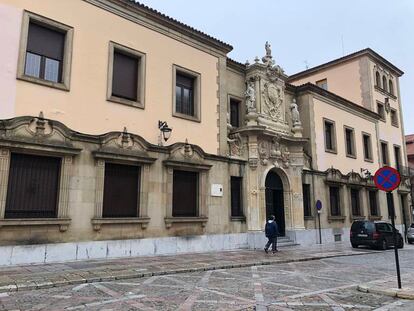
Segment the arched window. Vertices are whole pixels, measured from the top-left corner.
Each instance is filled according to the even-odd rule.
[[[393,83],[391,79],[389,81],[389,94],[390,92],[393,96],[394,94]]]
[[[382,83],[383,81],[383,90],[387,91],[387,80],[385,76],[383,76],[382,81],[383,79]]]
[[[381,85],[380,76],[379,72],[376,72],[376,86],[380,88],[381,88]]]

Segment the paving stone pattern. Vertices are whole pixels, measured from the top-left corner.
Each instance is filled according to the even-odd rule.
[[[172,274],[155,275],[147,277],[86,283],[19,292],[5,292],[0,294],[0,310],[168,310],[301,310],[335,311],[348,310],[414,310],[414,301],[398,299],[382,295],[357,292],[357,284],[369,282],[377,282],[394,277],[393,252],[370,252],[362,249],[355,252],[349,248],[350,253],[363,255],[334,257],[319,260],[282,262],[262,265],[254,265],[238,268],[227,268]],[[410,276],[414,274],[414,247],[406,247],[400,254],[403,283],[413,281]],[[225,262],[233,260],[234,265],[239,264],[238,260],[245,260],[247,255],[228,252],[224,254],[195,254],[188,257],[198,256],[211,264],[212,256],[216,256]],[[292,255],[293,250],[284,249],[274,257],[257,252],[252,252],[258,261],[277,257],[281,259]],[[346,245],[341,245],[341,251],[325,248],[326,253],[333,256],[333,252],[346,252]],[[153,258],[159,261],[160,266],[168,267],[168,257]],[[191,263],[194,261],[176,258],[177,264]],[[81,263],[91,269],[90,263]],[[321,248],[318,257],[324,252]]]

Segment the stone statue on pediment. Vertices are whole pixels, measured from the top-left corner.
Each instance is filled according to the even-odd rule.
[[[293,99],[290,107],[291,111],[292,123],[294,127],[299,126],[301,126],[300,115],[298,110],[298,106],[296,102],[296,99]]]
[[[255,112],[256,110],[256,96],[254,87],[253,82],[249,81],[247,84],[245,95],[247,110],[249,112]]]
[[[266,41],[265,47],[266,53],[266,55],[262,58],[262,62],[266,65],[269,66],[273,66],[274,62],[272,58],[273,58],[271,53],[271,46],[268,41]]]

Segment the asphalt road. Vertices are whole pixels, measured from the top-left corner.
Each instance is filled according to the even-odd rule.
[[[414,310],[414,301],[395,299],[391,297],[358,292],[355,287],[361,283],[379,280],[395,276],[394,253],[390,250],[385,252],[347,257],[339,257],[313,261],[218,270],[158,276],[120,281],[93,283],[38,290],[0,294],[0,310],[153,310],[302,310],[332,310],[336,311],[347,310]],[[403,276],[403,285],[414,285],[414,246],[406,246],[404,250],[400,251],[401,269]]]

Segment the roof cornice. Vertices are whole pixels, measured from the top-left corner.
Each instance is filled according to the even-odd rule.
[[[99,7],[107,9],[107,5],[118,6],[129,11],[130,13],[134,13],[151,21],[193,39],[211,47],[225,54],[226,54],[233,50],[232,46],[203,32],[181,22],[145,5],[133,0],[83,0],[89,3],[95,4],[102,4],[104,5]]]
[[[231,68],[242,73],[245,73],[246,71],[246,65],[236,61],[230,58],[227,58],[226,61],[227,67]]]
[[[353,60],[359,58],[363,56],[368,56],[374,61],[379,63],[383,66],[387,67],[391,71],[398,76],[403,76],[404,72],[370,48],[364,49],[334,60],[328,62],[300,72],[289,76],[288,81],[290,82],[310,75],[325,69]]]
[[[296,94],[302,93],[307,91],[315,93],[321,96],[329,99],[335,102],[337,102],[353,110],[363,114],[376,120],[380,120],[381,119],[380,115],[362,106],[348,100],[340,96],[328,91],[321,88],[311,83],[307,83],[299,86],[295,86],[290,84],[286,84],[286,88],[292,91],[294,90]]]

